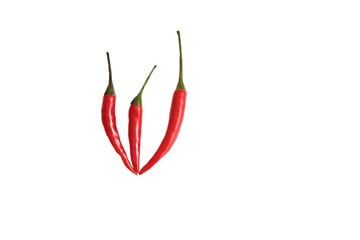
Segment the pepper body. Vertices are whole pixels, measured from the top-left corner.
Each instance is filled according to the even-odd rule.
[[[128,133],[130,148],[130,152],[132,164],[135,171],[137,173],[139,172],[140,160],[140,145],[141,139],[142,117],[142,106],[131,104],[129,110],[129,118]]]
[[[157,150],[153,156],[144,167],[140,170],[140,175],[144,173],[154,166],[163,156],[167,154],[175,142],[178,136],[182,123],[184,116],[186,102],[186,98],[187,94],[185,90],[181,89],[176,89],[173,95],[173,97],[169,116],[169,120],[166,132],[164,137],[160,145]]]
[[[107,94],[105,94],[103,98],[102,111],[102,121],[106,134],[109,138],[110,142],[115,150],[120,156],[124,164],[129,170],[135,174],[136,174],[128,159],[126,152],[120,140],[120,137],[117,128],[116,123],[115,106],[116,100],[116,96],[112,96]]]

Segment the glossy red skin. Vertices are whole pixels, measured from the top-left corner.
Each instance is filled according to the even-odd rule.
[[[140,142],[141,138],[142,118],[142,106],[131,104],[129,110],[129,117],[128,134],[130,149],[131,161],[134,169],[136,173],[139,173],[140,159]]]
[[[114,95],[105,94],[103,98],[102,108],[101,112],[102,116],[102,122],[106,133],[112,145],[115,150],[120,156],[124,164],[129,170],[135,174],[137,174],[134,170],[130,163],[124,148],[121,143],[119,135],[116,124],[115,106],[116,100],[116,96]]]
[[[185,110],[186,98],[187,92],[182,89],[178,89],[174,92],[171,106],[168,125],[167,130],[163,139],[160,145],[157,150],[153,156],[148,162],[140,171],[140,175],[144,173],[153,167],[171,148],[176,140],[180,130],[184,115]]]

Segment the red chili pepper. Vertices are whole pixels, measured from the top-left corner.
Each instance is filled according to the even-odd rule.
[[[110,60],[109,54],[107,51],[107,56],[109,75],[109,82],[103,98],[102,109],[101,111],[102,115],[102,122],[106,133],[111,143],[115,150],[120,156],[125,166],[132,172],[137,175],[130,163],[125,150],[121,143],[119,135],[116,124],[115,106],[116,100],[116,96],[112,80],[112,76]]]
[[[129,116],[128,135],[130,147],[130,152],[132,164],[135,171],[137,173],[139,172],[140,158],[140,145],[141,139],[142,117],[142,94],[145,87],[152,73],[156,67],[156,64],[151,71],[141,89],[138,94],[132,101],[129,110]]]
[[[177,31],[178,37],[180,57],[179,62],[180,67],[179,68],[179,78],[177,86],[173,96],[170,112],[168,125],[167,130],[163,139],[160,145],[157,150],[153,156],[148,162],[140,171],[140,175],[144,173],[154,166],[172,147],[179,133],[183,119],[184,115],[186,101],[186,97],[187,93],[183,82],[182,59],[182,53],[180,33],[181,32]]]

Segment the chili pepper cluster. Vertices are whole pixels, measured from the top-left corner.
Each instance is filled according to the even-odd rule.
[[[106,133],[114,149],[120,156],[124,164],[130,171],[136,175],[144,173],[150,169],[162,158],[168,153],[175,142],[179,133],[183,119],[185,110],[186,98],[187,94],[183,80],[182,51],[180,33],[181,32],[177,31],[180,57],[179,58],[179,78],[176,89],[174,92],[171,105],[167,129],[162,141],[154,154],[146,164],[140,169],[140,152],[141,140],[142,118],[142,94],[147,83],[156,67],[156,64],[152,69],[139,92],[131,102],[128,114],[129,121],[128,124],[128,136],[129,142],[131,163],[121,142],[116,123],[116,116],[115,112],[116,96],[112,78],[112,73],[109,53],[107,51],[107,57],[109,76],[109,82],[103,98],[102,108],[101,112],[103,125]]]

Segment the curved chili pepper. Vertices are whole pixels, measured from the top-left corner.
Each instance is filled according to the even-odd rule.
[[[171,148],[176,140],[180,130],[184,115],[186,100],[186,95],[187,95],[184,83],[183,82],[182,57],[182,53],[180,33],[181,32],[177,31],[178,37],[180,57],[179,62],[179,78],[177,86],[175,91],[173,95],[172,101],[169,118],[168,126],[164,137],[160,145],[155,153],[145,166],[141,169],[139,173],[140,175],[144,173],[154,166]]]
[[[146,80],[141,89],[137,95],[132,101],[129,110],[129,116],[128,135],[130,148],[130,152],[132,164],[135,171],[137,173],[139,172],[140,158],[140,145],[141,139],[142,117],[142,94],[145,87],[152,73],[156,67],[156,65],[155,65],[149,74]]]
[[[137,175],[130,163],[125,150],[121,143],[119,135],[116,124],[115,106],[116,100],[116,96],[112,80],[112,76],[110,60],[109,53],[107,52],[107,56],[109,75],[109,82],[103,98],[102,109],[101,111],[102,115],[102,122],[106,133],[112,145],[115,150],[120,156],[125,166],[132,172]]]

